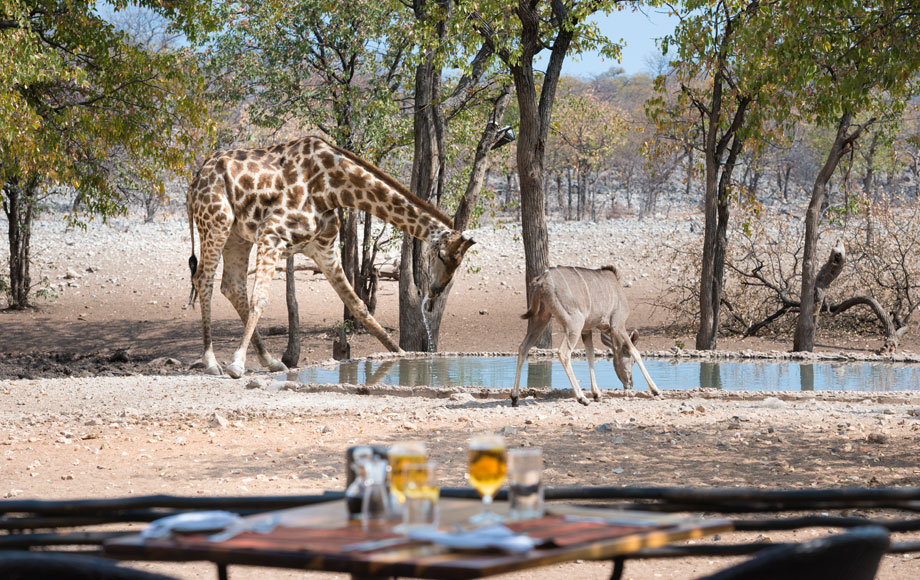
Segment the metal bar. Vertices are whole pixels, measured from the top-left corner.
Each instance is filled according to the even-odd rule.
[[[891,532],[904,532],[920,530],[920,519],[909,519],[905,520],[835,516],[804,516],[802,517],[749,520],[732,519],[735,531],[763,531],[790,530],[808,527],[830,527],[847,528],[868,525],[875,525],[885,527]]]
[[[163,495],[157,495],[122,498],[80,500],[0,500],[0,513],[22,513],[66,515],[86,514],[95,515],[100,512],[118,510],[168,508],[188,510],[219,509],[258,509],[263,510],[280,509],[335,500],[344,497],[344,491],[332,491],[317,495],[287,496],[242,496],[220,497],[194,497]]]

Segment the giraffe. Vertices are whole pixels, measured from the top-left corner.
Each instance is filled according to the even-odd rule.
[[[466,251],[475,242],[468,233],[455,231],[451,219],[440,210],[416,196],[390,176],[363,159],[314,135],[265,148],[216,152],[206,160],[191,181],[186,199],[192,247],[189,264],[192,274],[191,304],[197,293],[201,309],[204,350],[202,361],[206,374],[221,374],[222,370],[213,352],[210,308],[214,277],[221,255],[224,261],[221,290],[237,311],[246,329],[226,373],[237,379],[244,374],[248,346],[251,340],[262,365],[274,373],[287,370],[283,363],[269,354],[255,325],[268,303],[269,285],[278,260],[300,252],[313,260],[349,310],[390,351],[403,352],[373,317],[355,293],[342,268],[336,242],[340,224],[335,209],[346,207],[368,212],[411,235],[429,243],[429,300],[438,297],[450,282]],[[251,300],[247,296],[247,274],[250,250],[256,244],[256,266]],[[200,263],[195,255],[195,224],[200,237]]]

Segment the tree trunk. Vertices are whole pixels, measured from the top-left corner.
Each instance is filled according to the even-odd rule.
[[[740,97],[729,128],[719,137],[723,108],[723,81],[721,75],[717,73],[714,83],[711,103],[708,115],[708,126],[704,144],[705,171],[704,238],[700,286],[700,326],[696,336],[696,349],[701,350],[711,350],[717,348],[717,343],[726,251],[732,175],[743,144],[737,132],[743,124],[750,98]],[[723,164],[723,155],[727,148],[729,153]]]
[[[797,352],[810,352],[814,349],[815,319],[816,250],[819,232],[818,225],[827,190],[827,185],[845,151],[858,136],[862,128],[858,128],[853,134],[847,135],[853,115],[846,111],[840,118],[835,139],[828,153],[825,164],[818,173],[813,186],[812,195],[805,215],[805,238],[803,254],[800,310],[795,331],[793,350]]]
[[[704,193],[704,227],[699,298],[700,304],[700,321],[695,344],[697,350],[710,350],[716,348],[716,334],[714,330],[718,325],[718,303],[712,299],[716,295],[720,296],[721,289],[715,287],[718,211],[718,174],[720,163],[716,150],[719,121],[721,110],[721,83],[717,82],[714,86],[708,129],[704,145],[705,170]]]
[[[299,307],[296,294],[294,255],[291,255],[286,262],[286,299],[288,314],[288,342],[287,347],[282,357],[282,362],[290,368],[295,368],[298,364],[301,351],[301,341],[299,325]]]
[[[9,255],[10,286],[8,300],[10,309],[24,309],[30,307],[31,276],[30,271],[31,227],[34,216],[36,199],[35,194],[39,181],[35,176],[25,180],[15,179],[8,180],[4,187],[3,210],[7,217],[9,229],[8,234],[10,257]]]
[[[525,278],[528,302],[531,294],[531,282],[549,268],[549,253],[545,211],[544,178],[544,160],[554,100],[563,62],[574,35],[574,26],[560,26],[551,45],[551,50],[538,97],[533,66],[534,57],[545,48],[540,37],[541,17],[536,4],[519,0],[517,7],[517,14],[521,22],[520,41],[520,55],[517,61],[508,61],[515,86],[520,117],[520,133],[517,149],[518,172],[521,186],[521,205],[522,235],[525,253]],[[564,23],[570,19],[569,9],[564,2],[552,2],[551,8],[555,22]],[[549,348],[552,344],[551,323],[534,344],[539,348]]]
[[[441,96],[441,68],[437,66],[433,55],[429,55],[417,66],[415,84],[414,135],[415,148],[410,189],[421,199],[430,200],[437,205],[440,201],[445,179],[447,122],[442,109]],[[436,352],[442,317],[452,283],[423,311],[423,302],[428,295],[427,251],[422,242],[406,235],[402,244],[399,280],[399,308],[400,348],[407,351]],[[464,229],[477,202],[488,164],[488,154],[494,143],[509,97],[506,89],[496,101],[477,150],[467,190],[460,204],[454,223],[455,229]],[[469,91],[455,91],[447,101],[457,101],[458,105],[469,96]],[[446,20],[440,19],[435,25],[440,36],[446,36]],[[492,53],[484,47],[476,57],[473,68],[475,74],[476,62]],[[419,4],[417,11],[417,18],[427,18],[428,12]],[[443,5],[445,17],[451,7]]]

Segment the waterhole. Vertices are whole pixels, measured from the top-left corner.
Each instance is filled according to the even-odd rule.
[[[792,361],[697,361],[644,358],[646,369],[661,390],[686,390],[701,387],[737,391],[855,391],[876,392],[920,390],[920,365],[911,363],[851,362],[827,362],[806,364]],[[507,356],[459,356],[455,357],[409,358],[385,360],[347,361],[332,367],[309,367],[289,374],[286,379],[305,383],[373,385],[378,384],[408,386],[467,386],[493,388],[512,388],[514,379],[517,357]],[[560,363],[555,359],[530,359],[523,367],[521,387],[550,387],[556,389],[571,389],[570,384]],[[609,360],[600,358],[595,361],[596,376],[600,389],[618,389],[623,388]],[[586,360],[573,360],[573,370],[583,389],[591,388]],[[633,371],[634,389],[647,389],[647,384],[635,365]]]

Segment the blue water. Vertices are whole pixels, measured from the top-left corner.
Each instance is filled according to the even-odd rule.
[[[659,388],[666,390],[686,390],[701,387],[738,391],[822,391],[826,390],[878,392],[912,390],[920,390],[920,365],[907,363],[857,363],[831,362],[816,364],[803,364],[789,361],[713,362],[644,359],[647,370]],[[427,385],[508,388],[513,386],[516,357],[441,357],[379,361],[346,362],[330,368],[307,368],[288,375],[286,379],[307,383],[383,384],[409,386]],[[571,389],[570,384],[558,360],[542,359],[525,362],[521,383],[521,387],[551,387],[557,389]],[[611,361],[600,357],[594,364],[600,389],[621,389],[622,385],[616,376]],[[591,388],[586,360],[574,360],[573,369],[583,389]],[[634,389],[647,389],[647,384],[638,367],[633,367]]]

